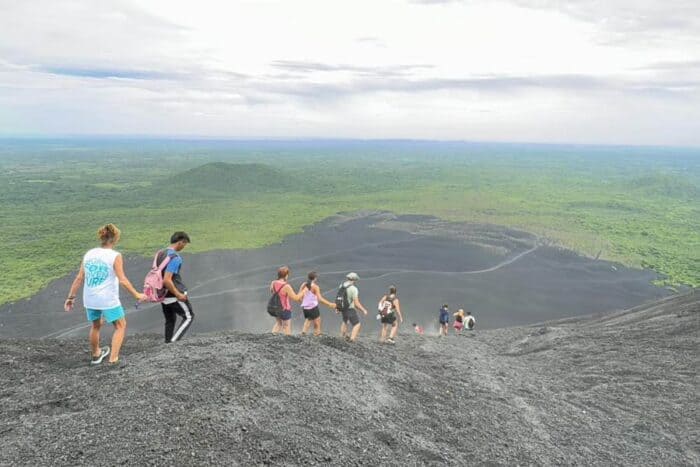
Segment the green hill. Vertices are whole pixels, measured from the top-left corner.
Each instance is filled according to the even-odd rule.
[[[271,193],[294,190],[300,185],[289,175],[278,169],[267,165],[254,163],[245,164],[241,163],[236,164],[219,162],[211,162],[177,174],[171,177],[164,182],[169,187],[176,188],[179,192],[215,195],[222,196],[253,193]]]

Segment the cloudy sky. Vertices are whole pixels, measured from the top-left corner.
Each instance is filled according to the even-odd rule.
[[[356,0],[349,1],[321,0],[180,1],[170,0],[0,0],[0,135],[152,135],[229,137],[233,138],[288,137],[398,138],[636,144],[700,145],[700,2],[696,0]]]

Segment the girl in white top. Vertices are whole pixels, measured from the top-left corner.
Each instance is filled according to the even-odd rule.
[[[318,274],[314,271],[308,272],[308,281],[302,284],[298,294],[303,296],[301,305],[305,320],[301,334],[306,335],[313,323],[314,331],[314,336],[321,336],[321,320],[319,306],[319,302],[332,309],[336,308],[335,304],[325,299],[317,283]]]
[[[124,337],[126,329],[126,323],[125,314],[119,298],[119,284],[123,286],[140,302],[146,298],[134,288],[124,273],[122,255],[113,249],[120,238],[120,230],[113,224],[108,224],[98,229],[98,237],[101,242],[101,247],[89,250],[85,255],[79,271],[72,285],[64,306],[65,311],[72,311],[77,291],[83,284],[83,301],[88,319],[92,324],[90,332],[90,341],[92,357],[92,364],[99,364],[106,356],[110,355],[109,364],[116,364],[119,360],[119,353]],[[103,320],[113,324],[115,329],[112,339],[111,356],[109,345],[100,349],[100,331]]]

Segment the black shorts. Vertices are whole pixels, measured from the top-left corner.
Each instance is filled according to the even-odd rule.
[[[307,310],[308,309],[303,309],[304,318],[308,320],[314,320],[320,317],[320,311],[318,306],[315,307]]]
[[[381,320],[380,320],[382,324],[393,324],[395,323],[397,319],[396,315],[393,311],[392,313],[390,313],[385,316],[381,317]]]
[[[359,324],[359,318],[358,314],[356,310],[352,308],[351,308],[346,311],[342,312],[342,316],[343,322],[348,323],[348,322],[353,326]]]

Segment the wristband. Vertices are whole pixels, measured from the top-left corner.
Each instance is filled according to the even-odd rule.
[[[69,297],[65,300],[68,301],[74,301],[75,297]]]

